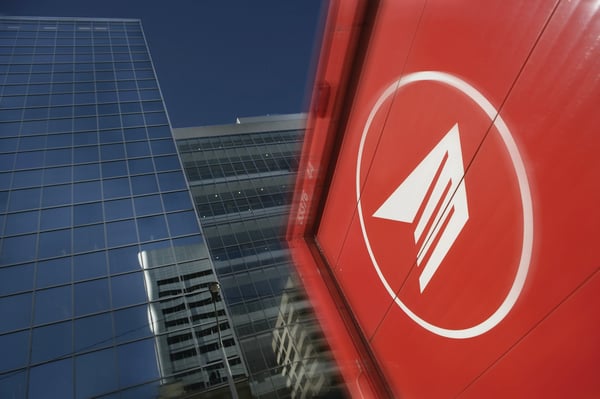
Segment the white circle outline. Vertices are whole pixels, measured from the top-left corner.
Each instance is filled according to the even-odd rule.
[[[529,186],[525,168],[516,144],[507,126],[492,104],[475,88],[461,79],[447,73],[436,71],[421,71],[406,75],[389,85],[376,102],[368,117],[363,131],[358,151],[356,171],[356,189],[358,213],[363,236],[370,258],[377,273],[388,293],[399,307],[416,323],[430,332],[447,338],[462,339],[475,337],[489,331],[502,321],[512,308],[520,295],[528,273],[531,258],[533,239],[533,211]],[[523,210],[523,244],[518,269],[513,284],[504,301],[491,316],[479,324],[468,328],[455,330],[439,327],[424,320],[411,311],[396,295],[382,273],[372,250],[366,231],[360,196],[360,171],[364,146],[368,132],[374,117],[383,103],[389,96],[403,87],[421,81],[434,81],[442,83],[457,89],[465,94],[479,106],[493,122],[509,153],[517,176]]]

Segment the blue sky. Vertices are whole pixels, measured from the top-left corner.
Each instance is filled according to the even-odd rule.
[[[117,17],[141,19],[173,127],[233,123],[238,116],[252,116],[301,112],[305,111],[319,39],[318,29],[324,0],[297,0],[293,1],[267,0],[250,1],[218,0],[203,1],[185,0],[160,1],[156,0],[1,0],[0,13],[5,15],[32,16]]]

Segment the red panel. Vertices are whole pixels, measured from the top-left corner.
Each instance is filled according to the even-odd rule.
[[[464,398],[477,398],[494,396],[498,398],[515,397],[527,398],[540,397],[542,392],[547,397],[594,398],[600,393],[600,380],[597,375],[600,368],[600,342],[598,338],[599,324],[596,310],[600,308],[600,275],[596,272],[593,277],[562,303],[528,334],[513,347],[489,369],[484,371],[459,397]]]
[[[436,1],[426,3],[382,1],[346,126],[345,134],[317,237],[337,281],[394,392],[411,397],[449,397],[473,387],[472,397],[487,396],[497,382],[509,379],[508,371],[535,364],[540,378],[533,383],[517,378],[514,388],[526,396],[552,395],[556,384],[543,385],[555,372],[565,372],[558,364],[563,357],[548,359],[546,345],[563,343],[574,332],[594,354],[580,351],[565,357],[583,372],[566,373],[562,387],[577,385],[582,393],[600,393],[588,371],[600,354],[590,339],[600,332],[599,318],[588,315],[597,308],[598,300],[575,300],[568,308],[575,326],[563,332],[554,330],[559,322],[538,323],[545,319],[569,322],[568,312],[555,316],[552,312],[598,269],[594,237],[600,237],[600,187],[595,183],[600,173],[598,129],[600,118],[594,110],[600,98],[600,60],[596,43],[600,33],[600,20],[591,2],[564,2],[557,8],[550,2],[465,2],[461,4]],[[543,337],[537,349],[535,341],[524,336]],[[528,354],[536,359],[520,364]]]

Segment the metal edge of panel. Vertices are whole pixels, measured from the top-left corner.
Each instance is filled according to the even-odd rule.
[[[346,384],[346,388],[352,397],[394,397],[344,296],[319,248],[315,237],[333,174],[359,77],[367,50],[373,25],[380,1],[350,0],[331,0],[329,7],[312,96],[292,206],[286,235],[298,273],[319,320]]]

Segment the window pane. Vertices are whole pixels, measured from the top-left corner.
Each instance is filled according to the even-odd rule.
[[[6,216],[5,235],[12,235],[37,231],[38,227],[39,211],[35,210],[37,211],[24,212],[13,214],[9,214]]]
[[[35,295],[35,303],[34,320],[35,324],[39,324],[61,320],[72,317],[72,305],[71,286],[65,286],[64,287],[60,287],[37,291]]]
[[[131,199],[122,199],[120,200],[108,201],[104,203],[105,220],[109,221],[111,220],[128,218],[133,216],[133,211],[131,201]]]
[[[95,397],[100,394],[118,389],[118,380],[116,364],[116,357],[114,348],[108,349],[79,356],[75,358],[76,374],[75,388],[76,390],[76,398],[86,398]]]
[[[140,271],[135,273],[112,277],[111,280],[111,285],[112,303],[113,307],[122,307],[145,302],[147,298],[144,282],[144,276]]]
[[[162,173],[158,174],[158,178],[161,190],[166,191],[187,189],[187,185],[184,177],[181,172],[171,172],[167,173]]]
[[[156,366],[157,362],[153,340],[145,340],[117,347],[119,378],[122,386],[125,387],[143,383],[160,377]]]
[[[74,288],[75,300],[75,315],[78,316],[103,311],[109,309],[109,300],[108,283],[107,279],[102,279],[93,281],[76,284]]]
[[[39,236],[39,241],[38,258],[44,258],[58,256],[63,256],[71,253],[71,229],[65,229],[63,230],[59,230],[41,233]]]
[[[134,159],[128,161],[130,173],[133,174],[137,174],[150,173],[154,172],[154,167],[151,158],[143,158],[139,159]]]
[[[27,264],[11,267],[0,268],[0,295],[6,295],[16,293],[22,291],[28,291],[33,289],[33,273],[34,269],[33,264]]]
[[[76,181],[91,180],[100,178],[99,164],[96,163],[92,164],[78,165],[73,168],[73,179]]]
[[[48,326],[36,328],[33,331],[31,362],[36,363],[41,362],[68,355],[72,352],[72,322],[65,322]]]
[[[55,285],[65,284],[71,282],[71,258],[67,257],[40,262],[37,263],[36,278],[36,288],[43,288]]]
[[[192,209],[192,204],[189,195],[187,191],[178,191],[180,192],[175,192],[163,194],[163,199],[166,210],[167,211],[183,210]]]
[[[110,247],[123,245],[135,243],[137,242],[137,235],[136,228],[135,224],[133,220],[125,220],[109,223],[107,223],[106,228],[107,228],[108,246]]]
[[[78,205],[73,208],[74,225],[78,225],[89,224],[91,223],[100,222],[103,220],[103,216],[102,203],[96,202],[82,205]]]
[[[30,209],[34,208],[38,208],[40,203],[40,193],[41,191],[38,187],[33,189],[29,189],[12,191],[10,195],[9,211],[16,211]]]
[[[77,183],[73,185],[73,202],[79,202],[96,201],[102,199],[100,181],[91,181],[89,182]]]
[[[14,173],[12,185],[12,189],[21,188],[32,187],[41,185],[42,180],[43,170],[39,169],[37,170],[19,171]]]
[[[137,246],[131,246],[129,247],[116,249],[112,249],[108,251],[110,270],[111,274],[117,273],[140,270],[139,249]]]
[[[62,228],[71,226],[71,221],[72,207],[60,207],[56,208],[42,209],[41,214],[40,229],[44,230],[47,229],[51,229]]]
[[[163,213],[160,195],[149,195],[151,196],[138,197],[134,198],[134,201],[136,216],[141,216],[159,213]]]
[[[74,320],[75,340],[74,352],[84,351],[96,348],[111,346],[113,341],[113,334],[112,319],[110,313],[103,313],[101,314]]]
[[[129,196],[130,192],[129,179],[127,178],[119,178],[115,179],[103,180],[104,198],[115,198]]]
[[[0,299],[0,312],[3,316],[3,321],[0,325],[0,333],[8,332],[9,331],[27,327],[29,326],[31,315],[32,296],[29,292],[28,294],[24,294],[7,297]]]
[[[73,258],[74,280],[79,280],[105,276],[108,272],[106,256],[105,251],[97,252],[74,256]]]
[[[145,305],[135,307],[121,310],[114,312],[115,332],[115,338],[118,344],[139,338],[150,337],[152,334],[148,325],[148,307]]]
[[[73,248],[75,252],[80,252],[96,250],[104,248],[105,246],[104,230],[103,225],[93,225],[91,226],[80,227],[73,229]]]
[[[192,210],[187,212],[172,213],[167,215],[168,222],[170,230],[172,236],[188,234],[193,234],[200,233],[197,220],[196,215]]]
[[[21,236],[4,238],[1,243],[2,247],[0,254],[0,264],[4,265],[14,263],[30,261],[35,258],[35,251],[37,239],[35,234]]]
[[[162,215],[156,216],[148,217],[137,219],[138,228],[141,242],[142,241],[156,240],[168,237],[168,235],[164,216]]]
[[[2,348],[2,356],[0,356],[0,372],[2,372],[17,368],[26,366],[28,360],[29,344],[29,331],[24,331],[6,335],[0,335],[0,348]]]
[[[158,191],[158,187],[155,175],[151,174],[153,175],[134,176],[131,178],[132,186],[132,190],[134,195],[140,195],[145,194],[154,193]]]
[[[106,162],[102,164],[102,176],[105,178],[124,176],[128,174],[126,161],[116,161],[114,162]]]
[[[47,399],[50,391],[53,397],[64,399],[73,398],[73,363],[71,358],[63,360],[52,362],[31,369],[29,381],[29,394],[28,399]]]
[[[24,372],[9,374],[0,379],[0,397],[5,398],[26,398],[26,385],[27,387],[26,378],[26,373]]]
[[[46,207],[58,205],[66,205],[71,203],[71,199],[72,185],[61,185],[59,186],[52,186],[43,188],[42,197],[42,206]]]

